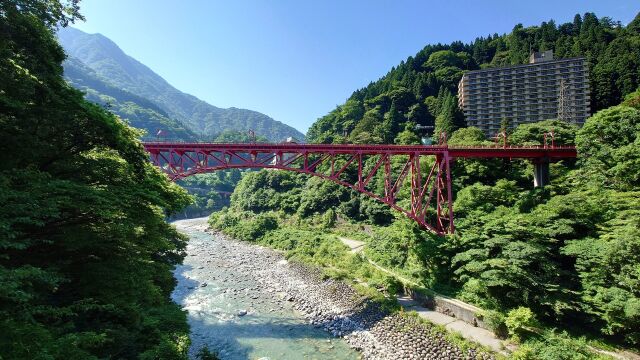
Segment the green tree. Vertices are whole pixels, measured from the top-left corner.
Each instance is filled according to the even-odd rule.
[[[448,138],[460,125],[461,115],[457,105],[456,98],[451,93],[447,93],[444,98],[441,110],[435,121],[434,141],[437,142],[441,133],[446,133]]]
[[[413,145],[420,144],[421,140],[419,136],[415,133],[415,123],[407,122],[404,127],[404,130],[398,134],[393,143],[399,144],[406,145]]]
[[[428,60],[425,65],[430,68],[436,70],[443,69],[449,67],[455,67],[460,69],[468,66],[468,55],[465,53],[456,53],[450,50],[442,50],[434,52],[430,55]]]
[[[398,133],[397,129],[401,127],[406,120],[402,115],[397,109],[394,102],[389,110],[384,116],[382,123],[376,127],[374,134],[375,133],[377,137],[381,138],[384,143],[389,143],[393,142],[394,134]]]
[[[486,139],[484,133],[479,128],[475,127],[459,128],[453,132],[448,141],[449,145],[481,145],[486,143]]]
[[[581,162],[585,173],[590,175],[582,178],[593,180],[597,185],[611,187],[622,190],[630,190],[640,186],[640,110],[626,106],[616,106],[599,112],[589,119],[578,133],[576,137],[576,145],[581,156]]]
[[[545,133],[553,132],[556,145],[574,145],[577,130],[577,126],[560,120],[546,120],[541,122],[523,124],[519,125],[508,137],[508,142],[517,145],[543,145],[545,136]],[[547,140],[548,145],[551,145],[551,139],[549,134]]]
[[[190,198],[148,162],[148,158],[137,138],[140,134],[99,106],[86,102],[81,93],[69,87],[62,77],[63,52],[53,32],[57,24],[65,25],[79,18],[77,1],[59,1],[17,0],[0,2],[0,149],[7,158],[0,166],[0,246],[3,250],[0,262],[0,334],[0,353],[3,358],[186,358],[189,341],[185,314],[169,298],[175,284],[171,271],[184,255],[185,239],[165,222],[165,215],[174,213],[190,202]]]
[[[382,143],[382,138],[375,131],[378,126],[383,123],[383,116],[381,113],[381,108],[378,106],[366,112],[361,120],[356,125],[350,136],[353,143]]]

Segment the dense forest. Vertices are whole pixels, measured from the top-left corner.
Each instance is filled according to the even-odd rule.
[[[428,45],[414,56],[401,63],[382,78],[353,93],[347,101],[313,124],[307,134],[308,142],[390,143],[394,141],[398,133],[409,127],[415,131],[416,124],[425,127],[435,127],[435,134],[445,130],[450,134],[454,129],[464,125],[464,120],[458,109],[455,98],[458,82],[464,71],[490,67],[527,63],[530,51],[553,50],[556,58],[586,56],[589,66],[589,77],[591,88],[591,108],[593,112],[619,104],[626,95],[636,90],[640,83],[640,15],[625,27],[607,17],[598,19],[592,12],[582,15],[576,15],[573,22],[558,25],[552,20],[543,23],[539,26],[524,27],[520,24],[516,25],[511,33],[502,35],[496,34],[479,38],[469,44],[454,42],[448,45]],[[418,130],[419,135],[425,135]]]
[[[422,135],[414,125],[431,125],[450,134],[449,144],[464,145],[492,144],[478,128],[466,127],[456,104],[455,88],[463,70],[526,62],[530,47],[538,50],[553,49],[558,57],[585,56],[589,59],[593,114],[582,128],[553,119],[509,128],[510,144],[542,144],[544,132],[555,131],[556,143],[577,145],[579,160],[565,161],[551,165],[552,184],[542,189],[532,187],[533,166],[525,161],[457,160],[453,166],[457,234],[444,237],[431,235],[403,216],[361,194],[324,180],[293,173],[266,171],[247,173],[234,191],[230,207],[211,215],[210,225],[240,239],[255,241],[287,251],[291,257],[324,265],[330,275],[363,282],[391,293],[408,286],[435,290],[483,307],[487,321],[495,330],[523,343],[516,359],[584,359],[592,357],[579,336],[637,348],[640,338],[640,167],[640,16],[627,26],[588,13],[558,27],[552,21],[527,29],[518,24],[510,34],[478,39],[471,44],[431,45],[389,72],[385,77],[354,93],[348,101],[313,124],[307,136],[310,141],[418,144]],[[397,278],[379,274],[360,258],[348,255],[335,236],[346,236],[366,241],[365,256],[410,281],[399,284]],[[409,192],[400,190],[401,201],[407,201]],[[514,322],[523,326],[513,331]]]
[[[5,157],[0,167],[0,318],[0,357],[4,359],[184,359],[189,346],[189,329],[184,312],[169,297],[175,285],[171,270],[183,257],[185,238],[165,221],[165,216],[179,210],[191,201],[190,197],[150,163],[138,139],[140,133],[100,106],[86,101],[83,94],[69,86],[63,77],[64,52],[55,35],[55,29],[81,18],[77,1],[10,0],[0,2],[0,149]]]

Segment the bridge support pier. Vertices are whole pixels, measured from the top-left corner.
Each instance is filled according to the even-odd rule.
[[[543,159],[534,162],[534,187],[544,187],[550,183],[549,164],[549,159]]]

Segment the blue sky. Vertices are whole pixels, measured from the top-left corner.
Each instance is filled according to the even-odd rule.
[[[454,40],[471,41],[477,36],[509,32],[515,24],[535,25],[553,18],[558,23],[571,21],[576,13],[595,12],[598,17],[608,16],[627,25],[640,10],[637,0],[609,0],[463,1],[377,1],[324,0],[320,1],[270,0],[186,1],[164,0],[83,0],[80,5],[87,21],[73,25],[88,33],[101,33],[114,41],[127,53],[148,66],[177,88],[219,107],[239,107],[259,111],[305,132],[314,121],[345,101],[353,91],[384,75],[390,68],[430,43],[449,43]]]

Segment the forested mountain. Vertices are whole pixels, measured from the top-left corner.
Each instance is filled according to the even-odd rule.
[[[428,45],[416,54],[392,69],[384,77],[353,93],[348,100],[312,125],[307,135],[310,142],[392,142],[400,131],[408,126],[412,132],[416,124],[424,126],[435,126],[436,133],[446,129],[448,133],[464,124],[455,100],[458,82],[464,71],[484,68],[526,63],[531,50],[537,51],[554,50],[555,58],[562,58],[583,56],[588,59],[591,90],[591,111],[594,112],[620,103],[625,95],[634,91],[640,84],[640,15],[626,26],[607,18],[598,18],[594,13],[587,13],[582,16],[576,15],[573,22],[558,25],[552,20],[537,26],[525,27],[518,23],[510,34],[483,36],[468,44],[457,41],[447,45],[442,44]],[[348,139],[344,139],[344,134],[348,134]]]
[[[211,214],[210,225],[238,239],[256,242],[286,251],[288,257],[325,266],[328,274],[394,293],[404,286],[415,292],[435,290],[481,307],[485,321],[496,333],[523,344],[513,359],[605,359],[594,355],[579,337],[586,336],[618,345],[640,348],[640,142],[640,93],[638,89],[622,104],[598,111],[580,130],[574,125],[555,120],[519,125],[510,136],[513,144],[540,144],[544,133],[553,129],[559,141],[577,146],[579,158],[551,165],[552,182],[544,188],[533,188],[532,163],[517,159],[507,163],[499,159],[457,159],[452,168],[456,233],[448,236],[436,236],[418,227],[415,222],[362,194],[324,179],[289,172],[264,170],[244,175],[232,195],[230,207]],[[470,127],[454,131],[449,142],[459,145],[488,144],[481,129]],[[364,259],[349,253],[335,237],[344,236],[365,241]],[[398,193],[399,202],[408,206],[410,199],[409,181],[404,181]],[[366,259],[390,270],[399,277],[376,273]],[[371,180],[379,194],[384,184],[384,178],[377,173]],[[376,165],[374,159],[362,163],[366,173]],[[347,175],[355,182],[358,174],[352,168]],[[328,164],[321,164],[319,171],[330,171]],[[403,162],[390,164],[399,172]],[[410,138],[403,132],[399,138]]]
[[[149,100],[112,85],[85,65],[79,60],[73,57],[68,57],[64,63],[65,77],[74,87],[86,93],[86,98],[91,101],[102,105],[130,123],[134,127],[146,130],[146,136],[154,136],[160,131],[175,139],[192,140],[196,138],[195,134],[181,123],[168,115],[166,112]]]
[[[170,125],[173,132],[170,137],[189,135],[179,129],[182,123],[191,132],[199,135],[212,136],[224,130],[246,131],[250,129],[272,141],[278,141],[290,136],[303,139],[304,135],[293,128],[256,111],[234,108],[223,109],[211,105],[191,95],[179,91],[146,66],[124,53],[114,42],[100,34],[88,34],[73,28],[63,28],[58,33],[58,37],[70,59],[65,64],[66,74],[75,85],[82,86],[83,90],[88,91],[91,98],[99,98],[100,94],[114,97],[115,102],[111,102],[115,112],[119,114],[135,114],[140,120],[158,122],[168,125],[167,119],[174,119]],[[102,92],[105,86],[96,84],[96,79],[112,88],[124,90],[126,100],[114,95],[113,91]],[[148,100],[145,104],[135,101],[128,101],[129,97],[126,93]],[[79,61],[86,68],[91,69],[93,73],[88,73],[77,66]],[[102,89],[96,89],[91,86],[95,85]],[[148,132],[156,132],[154,127]],[[156,106],[148,106],[149,102]]]

